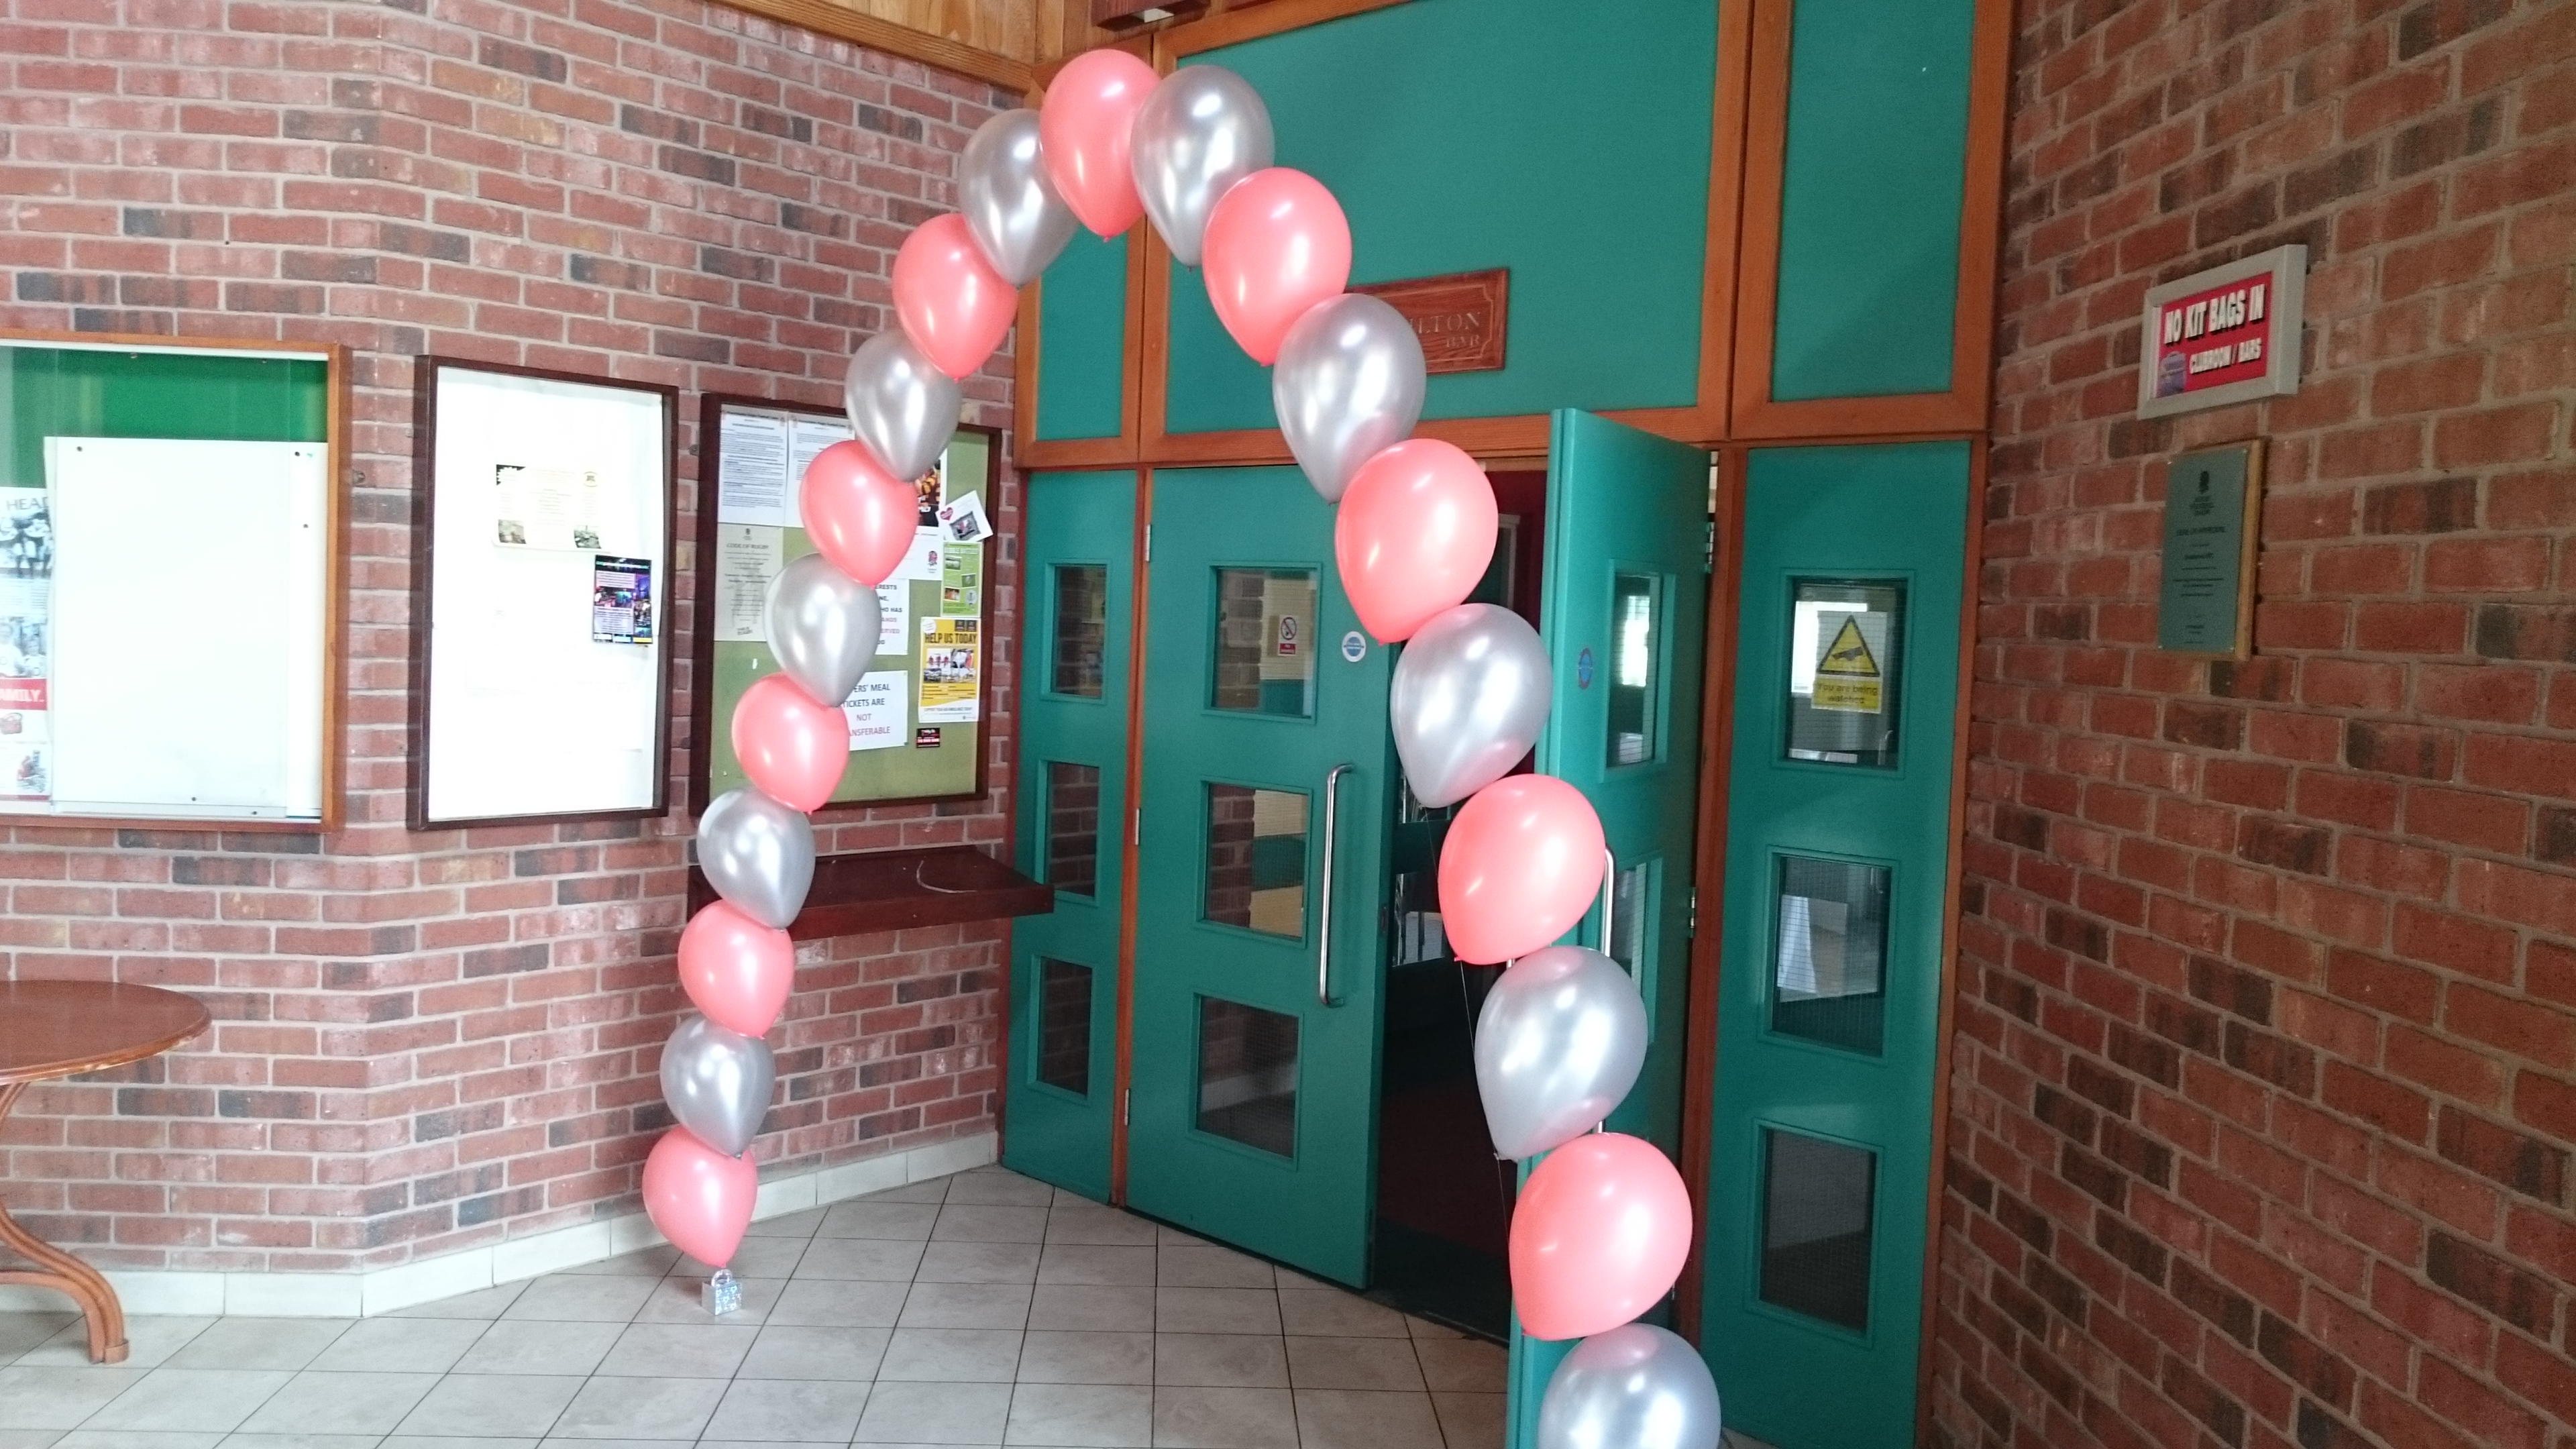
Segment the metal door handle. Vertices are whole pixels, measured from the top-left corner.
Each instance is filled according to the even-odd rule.
[[[1614,918],[1618,870],[1615,852],[1605,844],[1604,853],[1605,865],[1600,909],[1601,923],[1599,951],[1616,962],[1614,927]]]
[[[1346,762],[1335,766],[1328,772],[1325,782],[1322,826],[1321,883],[1318,912],[1318,961],[1317,996],[1319,1005],[1330,1007],[1335,1005],[1331,995],[1332,912],[1338,788],[1341,777],[1355,767]]]

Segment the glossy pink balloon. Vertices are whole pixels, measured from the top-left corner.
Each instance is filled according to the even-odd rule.
[[[1328,189],[1311,177],[1292,169],[1275,167],[1253,173],[1226,191],[1210,212],[1202,245],[1202,261],[1210,300],[1227,330],[1253,359],[1265,365],[1273,363],[1290,328],[1308,309],[1341,293],[1350,276],[1352,239],[1343,211]]]
[[[689,1256],[711,1266],[724,1266],[735,1252],[751,1219],[758,1186],[756,1169],[749,1157],[730,1158],[677,1126],[664,1134],[651,1149],[642,1173],[642,1194],[648,1217],[664,1236]]]
[[[776,673],[757,680],[739,699],[731,720],[731,738],[737,758],[750,782],[764,794],[799,811],[810,812],[823,806],[837,785],[847,764],[848,725],[838,701],[827,704],[812,700],[785,675]]]
[[[1016,316],[1017,292],[984,258],[962,216],[949,212],[918,226],[901,244],[891,270],[890,284],[895,307],[906,334],[942,372],[961,380],[983,365],[1008,333]]]
[[[1533,774],[1504,778],[1474,794],[1453,819],[1441,848],[1437,877],[1443,927],[1456,960],[1472,964],[1494,964],[1521,957],[1550,944],[1581,920],[1597,895],[1604,872],[1604,837],[1596,814],[1581,792],[1558,778]]]
[[[1509,1232],[1509,1271],[1515,1310],[1525,1331],[1536,1339],[1567,1340],[1605,1332],[1639,1317],[1671,1290],[1684,1265],[1692,1235],[1692,1213],[1686,1188],[1672,1163],[1649,1142],[1621,1134],[1595,1132],[1553,1150],[1531,1173],[1514,1207]]]
[[[1361,465],[1336,508],[1335,547],[1343,588],[1367,632],[1385,644],[1406,639],[1431,619],[1464,602],[1487,571],[1498,537],[1498,508],[1491,484],[1479,464],[1455,446],[1437,439],[1413,438],[1378,452]]]
[[[841,572],[872,588],[890,577],[913,545],[918,521],[917,493],[906,481],[895,479],[863,445],[851,439],[828,446],[810,461],[800,485],[800,508],[803,524],[817,549]]]
[[[692,1004],[716,1024],[746,1036],[761,1037],[774,1025],[792,990],[795,949],[787,931],[764,926],[726,901],[719,900],[698,911],[683,930],[678,945],[677,974]]]
[[[1076,56],[1048,83],[1040,111],[1039,135],[1043,161],[1059,195],[1087,228],[1104,238],[1122,233],[1143,215],[1143,204],[1135,185],[1130,161],[1130,137],[1135,117],[1160,78],[1150,64],[1119,49],[1097,49]]]

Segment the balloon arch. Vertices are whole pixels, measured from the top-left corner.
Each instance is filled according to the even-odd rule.
[[[1041,109],[1004,111],[977,130],[960,158],[960,210],[924,222],[900,244],[890,275],[899,328],[868,339],[850,361],[844,397],[855,436],[818,454],[801,479],[802,516],[818,551],[786,566],[767,597],[771,646],[782,668],[744,693],[730,735],[750,785],[712,801],[698,827],[699,862],[722,899],[696,913],[679,940],[678,975],[696,1008],[667,1042],[660,1076],[676,1121],[645,1163],[642,1195],[653,1222],[677,1247],[719,1269],[711,1298],[721,1303],[757,1191],[748,1149],[768,1104],[774,1069],[763,1041],[792,989],[791,924],[810,886],[815,854],[810,820],[843,774],[848,740],[840,705],[866,668],[879,631],[876,589],[914,543],[916,479],[934,467],[959,419],[960,383],[987,360],[1013,326],[1018,296],[1082,227],[1114,237],[1147,213],[1177,260],[1203,268],[1213,307],[1231,336],[1272,375],[1278,420],[1296,460],[1335,514],[1335,558],[1358,619],[1381,644],[1407,641],[1390,686],[1398,752],[1415,797],[1433,808],[1464,801],[1444,841],[1436,873],[1444,926],[1459,961],[1510,964],[1479,1013],[1474,1050],[1481,1095],[1498,1154],[1537,1162],[1514,1210],[1508,1245],[1515,1311],[1531,1337],[1585,1340],[1558,1367],[1541,1402],[1541,1443],[1714,1449],[1720,1432],[1717,1394],[1699,1354],[1666,1330],[1632,1322],[1670,1292],[1688,1255],[1692,1211],[1675,1166],[1649,1142],[1599,1130],[1642,1066],[1647,1019],[1635,982],[1607,955],[1552,943],[1584,917],[1604,878],[1604,834],[1588,800],[1561,779],[1510,773],[1536,741],[1551,697],[1550,663],[1535,630],[1509,610],[1464,602],[1487,568],[1499,533],[1496,498],[1480,465],[1449,442],[1411,436],[1425,396],[1424,355],[1410,326],[1383,300],[1345,292],[1353,248],[1343,211],[1321,182],[1272,162],[1272,126],[1258,94],[1233,72],[1203,64],[1164,77],[1123,51],[1078,56],[1051,83]]]

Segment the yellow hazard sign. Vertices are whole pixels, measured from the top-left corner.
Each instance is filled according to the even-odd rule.
[[[1823,711],[1874,714],[1883,712],[1883,677],[1881,667],[1860,625],[1864,614],[1846,614],[1817,659],[1811,707]]]

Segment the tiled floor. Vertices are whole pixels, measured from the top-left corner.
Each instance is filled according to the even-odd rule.
[[[745,1282],[743,1310],[713,1321],[696,1302],[703,1270],[667,1248],[367,1320],[133,1318],[127,1365],[91,1367],[70,1314],[0,1314],[0,1449],[529,1449],[538,1445],[807,1444],[1025,1446],[1190,1446],[1194,1449],[1490,1449],[1502,1441],[1504,1353],[1307,1278],[998,1169],[982,1169],[756,1225],[733,1265]]]

